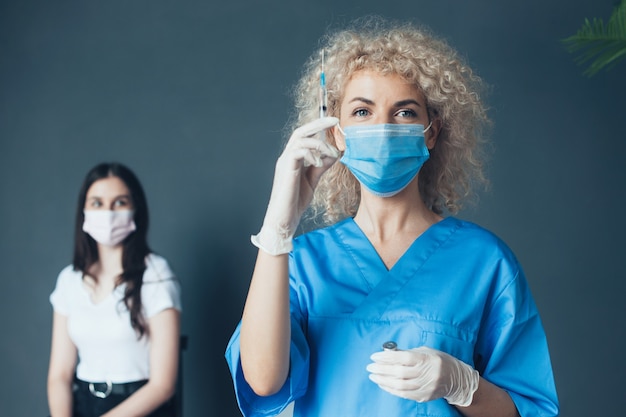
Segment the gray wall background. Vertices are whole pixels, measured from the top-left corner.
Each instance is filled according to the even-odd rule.
[[[585,17],[609,17],[614,0],[531,0],[513,3],[499,0],[386,2],[370,0],[318,1],[270,0],[262,2],[152,1],[0,1],[0,257],[3,273],[0,282],[0,416],[43,416],[48,412],[45,393],[52,311],[48,299],[59,271],[71,261],[73,219],[78,188],[87,170],[100,161],[119,160],[134,169],[145,186],[152,216],[151,246],[169,260],[183,284],[183,331],[191,340],[184,358],[185,416],[239,416],[223,354],[229,337],[240,316],[256,252],[248,237],[259,229],[269,195],[274,163],[284,139],[283,127],[292,109],[288,93],[325,28],[371,13],[423,22],[454,45],[493,89],[488,99],[495,124],[495,150],[489,170],[493,185],[477,208],[459,214],[492,230],[509,243],[523,264],[548,334],[563,416],[621,415],[626,376],[624,308],[624,280],[626,179],[625,156],[626,63],[588,80],[558,40],[576,32]]]

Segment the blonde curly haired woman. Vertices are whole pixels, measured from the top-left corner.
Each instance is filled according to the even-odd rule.
[[[295,400],[294,416],[557,416],[558,405],[545,334],[521,267],[507,245],[480,226],[452,217],[485,179],[482,170],[484,134],[489,122],[481,99],[482,83],[451,47],[416,26],[372,18],[355,22],[352,28],[328,35],[323,44],[328,117],[320,117],[320,50],[313,54],[297,87],[295,129],[276,165],[274,184],[263,226],[251,240],[259,250],[241,322],[230,341],[226,354],[241,410],[245,416],[272,416]],[[311,206],[313,216],[325,220],[326,226],[293,238],[302,215]]]

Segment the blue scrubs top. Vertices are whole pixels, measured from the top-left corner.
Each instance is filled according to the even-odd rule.
[[[558,403],[545,334],[536,308],[521,268],[509,248],[494,235],[474,224],[449,217],[432,226],[419,237],[389,271],[367,238],[351,218],[329,227],[305,234],[295,239],[289,263],[292,334],[290,374],[282,389],[274,395],[266,397],[257,396],[245,381],[241,370],[238,326],[230,341],[226,353],[241,411],[247,417],[276,415],[295,399],[294,416],[357,416],[361,417],[462,416],[457,410],[443,399],[420,403],[391,395],[369,380],[366,366],[372,361],[368,358],[387,341],[395,341],[400,350],[426,346],[446,352],[476,368],[485,379],[507,391],[515,403],[521,416],[558,416]]]

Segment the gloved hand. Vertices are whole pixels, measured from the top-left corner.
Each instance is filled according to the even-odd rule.
[[[339,151],[324,140],[315,136],[338,124],[338,119],[333,116],[317,119],[298,128],[294,131],[276,164],[273,186],[263,225],[259,233],[251,237],[252,244],[272,255],[277,255],[287,253],[292,249],[292,240],[301,217],[311,201],[313,196],[313,192],[318,183],[321,176],[339,157]]]
[[[409,350],[385,351],[374,353],[370,358],[375,362],[367,366],[367,370],[372,374],[368,377],[382,389],[392,394],[403,398],[412,399],[418,402],[424,402],[442,398],[446,399],[449,404],[466,407],[472,403],[473,395],[478,388],[479,382],[479,373],[469,365],[444,352],[423,346]]]

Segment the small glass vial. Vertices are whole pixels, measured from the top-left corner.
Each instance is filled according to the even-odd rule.
[[[393,351],[397,350],[397,344],[393,341],[388,341],[384,343],[383,343],[382,347],[384,351]]]

